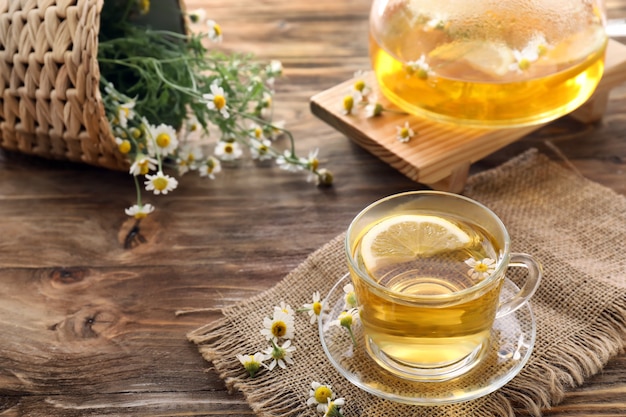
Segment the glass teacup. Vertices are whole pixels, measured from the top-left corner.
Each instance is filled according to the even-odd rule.
[[[526,303],[538,287],[541,277],[541,267],[529,254],[511,253],[509,234],[501,221],[490,209],[475,201],[455,194],[433,191],[417,191],[394,195],[373,203],[356,216],[349,226],[345,245],[351,278],[356,293],[359,312],[368,353],[381,366],[399,377],[419,381],[443,381],[462,375],[477,365],[489,347],[492,327],[495,319],[511,313]],[[526,281],[519,292],[505,301],[500,302],[500,291],[509,267],[523,267],[527,269]]]

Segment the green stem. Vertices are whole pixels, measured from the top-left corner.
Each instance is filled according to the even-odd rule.
[[[142,207],[141,194],[141,189],[137,175],[133,175],[135,185],[136,189],[137,204],[140,208]]]

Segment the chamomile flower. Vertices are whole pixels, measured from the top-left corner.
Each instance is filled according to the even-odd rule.
[[[174,178],[170,176],[165,174],[161,171],[159,171],[154,175],[146,174],[145,189],[148,191],[153,191],[155,195],[161,194],[165,195],[176,188],[179,182]]]
[[[267,92],[264,92],[262,98],[259,102],[257,106],[257,110],[262,118],[268,120],[272,119],[273,112],[273,108],[272,106],[273,102],[272,95]]]
[[[135,176],[141,175],[145,175],[152,171],[156,170],[158,161],[153,158],[143,154],[138,154],[135,160],[130,168],[129,173]]]
[[[495,270],[496,265],[495,260],[490,258],[486,258],[479,260],[473,258],[469,258],[464,262],[471,268],[466,272],[471,278],[477,280],[481,280],[486,278],[490,276]]]
[[[187,144],[182,146],[178,154],[176,161],[178,172],[181,175],[183,175],[191,170],[194,170],[198,168],[198,163],[203,157],[201,149],[195,146]]]
[[[317,157],[319,152],[318,148],[315,149],[310,151],[307,158],[303,161],[306,165],[307,169],[311,171],[316,171],[319,165],[319,161]]]
[[[321,302],[320,295],[319,291],[315,291],[312,296],[312,303],[304,304],[300,311],[306,311],[310,317],[310,323],[312,324],[316,322],[320,316],[323,310],[323,303]]]
[[[208,36],[210,40],[216,43],[218,43],[222,42],[223,38],[223,34],[221,26],[216,22],[213,20],[207,20],[208,32]]]
[[[266,69],[266,73],[268,77],[267,81],[269,85],[272,85],[277,77],[281,76],[283,71],[283,67],[281,62],[277,60],[273,60],[267,65]]]
[[[190,134],[195,132],[199,132],[202,128],[202,126],[198,119],[195,115],[191,115],[190,117],[185,120],[185,127],[187,134]]]
[[[411,128],[408,121],[406,121],[404,125],[400,126],[396,126],[396,139],[401,142],[405,143],[410,141],[411,139],[415,134],[415,133]]]
[[[135,114],[133,110],[136,104],[134,100],[128,102],[120,104],[118,107],[118,112],[117,116],[118,116],[119,125],[124,128],[128,128],[128,120],[134,118]]]
[[[407,62],[405,69],[407,76],[415,76],[423,80],[427,79],[431,71],[430,65],[426,62],[426,55],[421,55],[419,59],[414,61]]]
[[[252,123],[249,128],[249,134],[251,138],[255,139],[260,140],[264,139],[264,136],[263,127],[255,123]]]
[[[129,208],[125,209],[125,212],[128,216],[133,217],[138,220],[145,218],[149,214],[153,212],[155,208],[153,205],[149,204],[139,205],[135,204]]]
[[[535,35],[523,49],[519,50],[512,50],[515,62],[511,64],[509,68],[511,71],[522,72],[528,70],[533,62],[537,61],[540,57],[546,53],[548,49],[544,35]]]
[[[340,313],[337,319],[330,322],[329,325],[334,326],[339,326],[343,327],[348,330],[350,336],[354,345],[357,345],[352,328],[353,323],[359,318],[359,314],[357,308],[352,308]]]
[[[291,306],[287,304],[283,301],[281,301],[279,305],[274,307],[274,313],[281,312],[282,312],[289,315],[293,317],[295,313]]]
[[[198,166],[198,172],[201,177],[208,177],[211,179],[215,179],[215,174],[221,172],[221,165],[220,160],[212,156],[209,156],[203,163]]]
[[[345,115],[349,115],[353,113],[355,106],[355,99],[353,94],[349,94],[343,97],[341,112]]]
[[[366,82],[364,76],[365,75],[363,71],[358,71],[354,74],[355,80],[352,84],[352,91],[351,89],[352,94],[356,96],[359,99],[356,101],[366,101],[367,97],[371,90],[370,86]]]
[[[280,368],[285,369],[287,364],[293,364],[292,354],[297,348],[291,345],[291,340],[287,340],[279,347],[273,340],[271,346],[266,349],[263,353],[267,359],[272,359],[267,368],[271,371],[278,365]]]
[[[284,134],[286,124],[284,120],[280,120],[278,121],[274,121],[269,127],[270,130],[268,136],[269,139],[273,140],[280,136]]]
[[[317,170],[316,185],[321,186],[328,186],[332,185],[334,178],[332,172],[325,168],[324,168]]]
[[[332,386],[327,384],[320,384],[319,382],[313,381],[311,384],[311,388],[309,392],[309,397],[307,401],[307,405],[316,407],[318,412],[322,413],[325,412],[328,405],[328,400],[334,400],[336,396],[332,390]]]
[[[384,108],[379,102],[374,101],[367,104],[365,108],[365,116],[368,118],[377,117],[383,114]]]
[[[358,307],[357,306],[357,301],[356,294],[354,290],[354,287],[352,283],[348,283],[350,284],[346,284],[343,288],[344,294],[345,292],[344,299],[345,305],[347,309],[354,308]]]
[[[270,152],[271,141],[264,138],[260,140],[255,139],[251,139],[251,145],[252,145],[250,149],[251,157],[261,161],[273,158]]]
[[[227,119],[230,115],[228,111],[227,100],[226,95],[223,88],[219,86],[217,82],[213,82],[210,86],[210,93],[203,94],[203,98],[207,101],[207,109],[219,112],[222,116],[222,117]]]
[[[263,322],[264,328],[259,332],[265,336],[267,340],[292,339],[294,335],[294,319],[292,315],[279,311],[275,311],[272,318],[264,318]]]
[[[263,353],[258,352],[253,355],[236,355],[237,358],[251,377],[254,377],[261,367],[267,368],[267,365],[262,362],[267,359]]]
[[[238,142],[225,141],[221,140],[216,145],[214,153],[217,158],[223,161],[233,161],[239,159],[243,155],[243,151],[240,146]]]
[[[131,143],[128,139],[124,139],[117,137],[115,139],[116,143],[118,146],[118,150],[123,154],[128,154],[132,149],[132,147]]]
[[[171,155],[177,148],[179,143],[176,131],[173,127],[165,124],[161,124],[157,126],[148,125],[149,136],[153,139],[147,142],[150,154],[157,154],[163,156]]]
[[[329,397],[327,400],[327,405],[325,405],[325,411],[323,417],[343,417],[343,413],[342,415],[340,406],[341,407],[345,405],[345,398],[338,398],[333,400]]]

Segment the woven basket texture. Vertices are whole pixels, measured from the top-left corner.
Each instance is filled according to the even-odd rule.
[[[128,163],[124,156],[119,152],[106,117],[99,89],[99,68],[97,58],[100,14],[104,0],[0,0],[0,146],[6,149],[53,159],[59,159],[85,163],[112,169],[128,170]]]

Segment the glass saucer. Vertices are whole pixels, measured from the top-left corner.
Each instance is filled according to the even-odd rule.
[[[352,327],[358,346],[354,346],[347,330],[343,327],[331,324],[345,308],[343,287],[351,281],[348,273],[333,286],[323,303],[328,309],[319,322],[319,329],[321,344],[332,365],[346,378],[360,389],[380,397],[400,403],[419,405],[433,405],[457,403],[482,397],[502,387],[519,373],[530,357],[536,337],[536,325],[532,310],[528,303],[516,311],[495,321],[491,336],[491,344],[481,361],[467,373],[456,378],[440,382],[425,382],[408,380],[398,377],[379,366],[366,352],[362,330],[359,320],[354,321]],[[501,300],[519,291],[518,287],[511,281],[506,279],[501,292]]]

